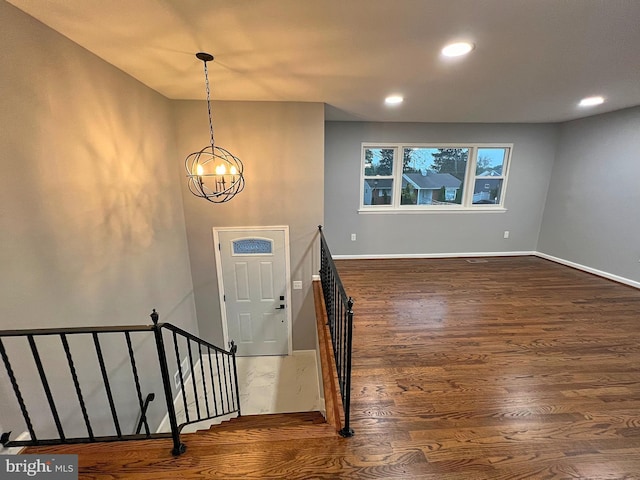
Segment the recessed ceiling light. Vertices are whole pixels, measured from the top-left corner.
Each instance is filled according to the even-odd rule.
[[[446,46],[440,51],[444,56],[451,57],[455,57],[464,55],[470,53],[474,48],[474,44],[467,42],[460,42],[456,43],[453,43]]]
[[[397,105],[403,102],[403,97],[399,95],[392,95],[385,98],[385,103],[388,105]]]
[[[584,98],[579,102],[579,106],[584,107],[595,106],[604,103],[604,98],[601,96],[595,96],[591,97],[588,97]]]

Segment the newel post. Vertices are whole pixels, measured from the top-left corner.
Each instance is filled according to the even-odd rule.
[[[239,418],[241,415],[240,399],[239,388],[239,382],[238,378],[236,358],[237,346],[233,340],[230,343],[230,352],[232,356],[233,366],[234,372],[235,386],[236,404]]]
[[[176,414],[174,405],[169,372],[162,334],[162,328],[163,324],[158,324],[159,316],[154,308],[151,316],[155,338],[160,369],[168,414],[173,442],[172,455],[177,456],[186,451],[186,446],[180,442],[180,432],[178,428]]]
[[[343,437],[352,437],[354,434],[354,430],[350,426],[350,407],[351,385],[352,355],[353,312],[353,300],[350,296],[347,303],[346,322],[347,320],[346,331],[346,350],[348,353],[346,357],[346,372],[343,396],[343,403],[345,419],[344,426],[338,433]]]

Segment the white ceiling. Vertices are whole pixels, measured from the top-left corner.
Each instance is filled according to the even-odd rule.
[[[203,65],[193,54],[203,50],[217,57],[209,66],[213,100],[297,101],[326,103],[327,119],[342,120],[448,122],[537,122],[562,121],[640,104],[640,0],[7,0],[14,5],[171,99],[205,99]],[[477,48],[466,58],[445,61],[438,52],[446,43],[463,39],[474,42]],[[606,104],[591,109],[577,108],[577,101],[589,95],[604,95]],[[405,103],[393,108],[385,107],[382,99],[391,92],[404,95]]]

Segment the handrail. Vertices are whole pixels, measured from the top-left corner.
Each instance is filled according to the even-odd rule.
[[[235,343],[228,352],[170,323],[158,323],[159,315],[154,309],[151,317],[154,325],[138,325],[33,329],[0,331],[0,353],[28,434],[28,440],[10,440],[11,431],[0,434],[0,443],[6,447],[101,442],[163,438],[173,438],[173,455],[179,455],[187,449],[180,439],[180,432],[185,425],[236,413],[241,416],[240,406]],[[159,368],[170,432],[151,433],[148,411],[149,403],[155,395],[150,393],[143,401],[142,384],[146,387],[157,378],[157,368]],[[123,434],[122,422],[130,422],[131,409],[118,408],[126,388],[134,390],[140,414],[133,434]],[[148,365],[148,353],[142,358],[139,349],[144,349],[150,332],[153,332],[159,367]],[[64,375],[65,363],[74,388],[65,391],[64,402],[54,395],[61,390],[56,384]],[[100,396],[103,392],[108,404],[111,420],[101,419],[100,425],[95,425],[95,417],[103,416]],[[81,412],[81,418],[68,405],[73,399],[73,391]],[[45,399],[37,396],[37,388],[32,387],[34,377],[40,383]],[[100,374],[89,375],[87,369],[92,364],[97,364]],[[195,397],[196,412],[189,410],[191,396]],[[181,398],[184,410],[177,409],[173,401]],[[118,361],[117,368],[110,373],[106,365]],[[165,333],[173,342],[169,349],[165,348]],[[168,358],[175,355],[177,365],[170,368]],[[22,393],[26,383],[30,384],[28,397]],[[180,352],[180,345],[186,345],[188,356]],[[204,396],[204,409],[200,408],[198,398]],[[33,361],[32,365],[24,353],[30,351]],[[79,427],[86,431],[86,436],[77,435]],[[116,434],[102,435],[107,428]],[[172,387],[172,372],[176,372],[176,380]],[[49,412],[53,421],[47,421],[45,412]],[[47,423],[56,425],[54,429],[47,430]],[[95,358],[91,359],[90,349],[94,350]],[[181,366],[188,362],[185,373]],[[134,345],[134,333],[136,340],[144,340]],[[194,358],[194,344],[198,357]],[[32,418],[30,411],[38,411]],[[156,418],[164,412],[156,411]],[[64,352],[60,356],[59,345]],[[186,383],[190,376],[191,384]]]
[[[325,305],[331,337],[338,380],[344,412],[344,427],[338,432],[344,437],[354,436],[354,432],[350,425],[351,374],[352,364],[353,309],[354,300],[347,295],[330,252],[320,224],[318,227],[320,236],[320,257],[321,263],[320,274]]]
[[[171,324],[167,323],[161,323],[161,327],[173,331],[182,336],[206,346],[212,350],[223,353],[230,353],[223,349],[212,344],[184,330]]]
[[[0,337],[9,337],[34,335],[42,336],[49,335],[72,334],[101,333],[113,333],[136,332],[152,331],[155,327],[152,325],[126,325],[122,326],[83,327],[52,328],[38,329],[10,330],[0,330]]]

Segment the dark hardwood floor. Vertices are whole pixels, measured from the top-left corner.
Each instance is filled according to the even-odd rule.
[[[110,479],[202,478],[525,479],[640,479],[640,291],[535,257],[489,258],[477,264],[461,259],[337,261],[344,285],[355,300],[352,423],[356,436],[343,440],[311,414],[292,420],[281,430],[276,416],[253,427],[243,419],[230,431],[185,435],[188,451],[176,460],[168,455],[169,442],[145,442],[60,448],[56,450],[80,454],[81,478]]]

